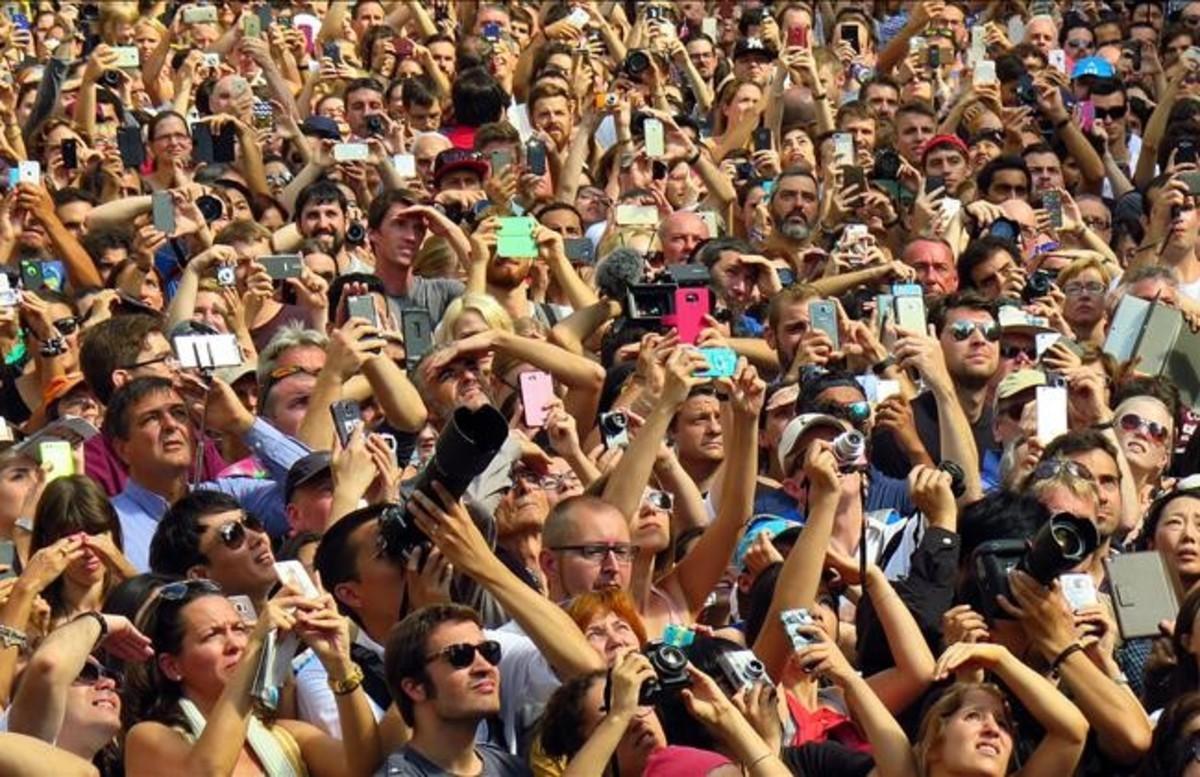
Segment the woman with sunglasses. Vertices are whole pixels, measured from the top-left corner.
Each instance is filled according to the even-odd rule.
[[[8,711],[7,726],[9,731],[37,737],[93,763],[104,777],[121,774],[119,745],[116,738],[121,729],[120,676],[108,669],[90,654],[99,645],[111,656],[125,661],[142,662],[154,655],[149,640],[137,630],[126,617],[88,613],[60,626],[41,643],[21,675],[13,704]]]
[[[1144,511],[1159,488],[1164,474],[1170,469],[1175,437],[1175,415],[1170,406],[1157,396],[1146,393],[1127,394],[1121,399],[1122,388],[1118,387],[1117,404],[1112,414],[1114,430],[1133,476],[1136,490],[1142,501],[1141,506]]]
[[[55,625],[83,613],[100,610],[109,591],[118,583],[138,573],[122,552],[122,539],[120,523],[103,490],[89,477],[74,475],[53,480],[46,486],[38,503],[35,515],[30,549],[32,554],[65,538],[76,536],[81,540],[81,553],[41,594],[51,606],[51,614]]]
[[[37,410],[42,404],[43,394],[55,377],[79,372],[80,331],[78,310],[70,298],[63,294],[46,289],[22,293],[19,309],[20,320],[28,337],[26,348],[31,357],[25,372],[16,382],[16,387],[26,407]]]
[[[188,580],[162,586],[139,619],[144,633],[152,640],[156,654],[152,661],[131,668],[124,698],[123,718],[128,730],[125,745],[126,777],[159,777],[172,774],[261,775],[268,777],[370,775],[382,760],[378,734],[368,698],[362,688],[362,673],[351,660],[348,627],[328,593],[312,601],[286,589],[266,604],[253,627],[247,625],[215,584],[206,580]],[[256,712],[250,689],[268,635],[277,629],[279,638],[291,631],[310,647],[327,670],[336,698],[343,739],[340,743],[309,724],[293,720],[263,721]]]

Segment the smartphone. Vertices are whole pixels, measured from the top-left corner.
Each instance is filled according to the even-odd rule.
[[[284,255],[268,255],[260,257],[257,261],[262,264],[268,275],[274,281],[279,281],[290,278],[301,278],[303,267],[302,257],[298,254],[286,254]]]
[[[247,38],[257,38],[261,37],[262,31],[262,23],[259,17],[255,14],[248,14],[243,18],[242,27],[243,36]]]
[[[22,288],[26,291],[36,291],[45,288],[45,282],[42,269],[42,263],[38,261],[22,259],[19,263],[20,276]]]
[[[185,24],[212,23],[217,22],[217,8],[212,5],[194,5],[183,9],[182,19]]]
[[[855,54],[861,53],[857,26],[852,24],[843,24],[839,26],[839,40],[849,43]]]
[[[1174,620],[1178,614],[1180,585],[1179,580],[1158,551],[1120,553],[1104,562],[1111,588],[1112,604],[1122,637],[1127,640],[1140,637],[1160,637],[1159,623],[1164,620]]]
[[[787,45],[789,48],[794,47],[806,48],[808,44],[808,29],[801,25],[789,27]]]
[[[875,301],[877,333],[882,339],[888,324],[894,324],[894,298],[892,294],[884,293],[880,293],[875,295]]]
[[[41,163],[35,160],[21,160],[18,165],[18,183],[25,183],[37,186],[41,186],[42,175]]]
[[[39,459],[46,473],[46,482],[75,474],[75,464],[71,444],[65,441],[55,440],[39,443]]]
[[[1049,65],[1055,68],[1061,72],[1066,74],[1066,58],[1065,51],[1059,47],[1050,51],[1047,57]]]
[[[364,295],[359,295],[348,297],[346,306],[347,318],[358,318],[368,321],[371,325],[377,329],[379,328],[378,316],[373,297],[368,294]]]
[[[549,373],[534,370],[521,373],[519,379],[521,397],[525,426],[532,428],[539,428],[544,426],[549,413],[545,406],[555,399],[553,379]]]
[[[60,145],[60,151],[63,164],[66,169],[73,170],[78,168],[78,162],[77,141],[74,139],[64,139]]]
[[[350,437],[356,427],[362,423],[361,407],[355,400],[339,400],[331,403],[330,408],[335,431],[343,448],[347,445]]]
[[[17,577],[18,573],[15,568],[16,554],[15,545],[12,540],[0,540],[0,565],[6,568],[0,572],[0,580],[4,580]]]
[[[1067,390],[1066,386],[1037,386],[1036,394],[1037,439],[1044,446],[1068,431]]]
[[[977,63],[985,58],[987,53],[986,32],[986,27],[982,25],[973,25],[970,30],[970,42],[969,57]]]
[[[406,355],[406,362],[409,367],[415,366],[433,347],[433,324],[431,315],[428,310],[421,308],[406,308],[401,311],[401,326],[404,340]]]
[[[252,110],[252,114],[253,126],[257,129],[273,129],[275,125],[274,113],[272,108],[269,103],[262,100],[255,100]]]
[[[1099,603],[1098,595],[1094,580],[1089,574],[1075,573],[1063,573],[1058,578],[1063,595],[1073,611],[1077,612],[1085,607],[1091,606]]]
[[[656,226],[660,220],[658,209],[653,206],[622,204],[616,207],[616,223],[620,226]]]
[[[212,137],[213,163],[231,163],[235,161],[236,155],[235,145],[236,133],[236,127],[231,123],[226,123],[218,134]]]
[[[403,178],[415,178],[417,174],[415,156],[411,154],[397,154],[392,156],[392,163],[398,175]]]
[[[192,135],[194,150],[194,157],[197,163],[210,164],[215,162],[214,140],[210,126],[206,123],[197,123],[192,128]],[[127,168],[132,167],[126,158],[125,146],[121,144],[121,157]],[[120,144],[122,133],[134,128],[121,127],[118,131],[118,140]],[[137,148],[144,158],[143,154],[140,133],[137,136]],[[140,169],[140,161],[136,167]]]
[[[1042,196],[1042,204],[1044,209],[1048,211],[1051,225],[1054,229],[1061,229],[1063,226],[1063,206],[1061,194],[1056,191],[1045,191]]]
[[[628,416],[624,411],[618,410],[600,414],[598,425],[603,437],[605,448],[609,450],[626,447],[629,443],[628,428]]]
[[[853,137],[848,133],[838,132],[833,134],[834,148],[834,166],[838,168],[853,165],[855,161],[854,144]]]
[[[301,562],[296,560],[275,561],[274,568],[279,579],[282,584],[302,594],[305,598],[316,599],[320,597],[320,592],[305,568]]]
[[[366,161],[369,157],[369,146],[365,143],[336,143],[333,148],[333,159],[338,162],[361,161]]]
[[[924,302],[922,296],[900,295],[894,296],[895,323],[898,327],[911,332],[925,334],[927,330]]]
[[[945,179],[940,176],[929,176],[926,180],[924,190],[926,194],[930,194],[939,189],[945,187]]]
[[[696,377],[709,378],[732,377],[736,371],[738,358],[736,353],[731,348],[725,347],[705,347],[698,350],[705,357],[709,365],[706,370],[696,373]]]
[[[977,62],[973,71],[972,80],[974,86],[994,84],[998,82],[996,71],[996,66],[994,61],[985,59]]]
[[[568,15],[567,19],[575,26],[581,28],[586,27],[590,21],[590,17],[586,10],[582,8],[577,7]]]
[[[680,343],[691,345],[695,344],[704,325],[704,316],[709,314],[711,307],[710,290],[706,287],[680,287],[675,290],[675,324],[678,334]]]
[[[772,133],[770,129],[765,127],[758,127],[753,134],[754,151],[770,151],[772,148]]]
[[[250,598],[243,595],[233,595],[226,597],[243,623],[250,625],[254,624],[257,620],[257,612]]]
[[[169,237],[175,232],[176,224],[174,203],[170,192],[163,190],[152,192],[152,207],[153,225],[155,229]]]
[[[115,67],[121,69],[136,69],[140,67],[140,56],[136,46],[115,46],[111,48],[116,57]]]
[[[837,310],[834,302],[827,300],[817,300],[809,303],[808,307],[811,329],[825,332],[832,344],[832,348],[835,352],[840,349]]]
[[[172,338],[172,345],[182,368],[211,369],[241,365],[244,359],[235,334],[213,334],[211,335],[178,335]]]
[[[272,9],[269,3],[261,3],[256,11],[259,22],[260,32],[269,29],[274,20]]]
[[[564,251],[568,260],[573,264],[593,265],[595,261],[595,254],[593,242],[588,238],[564,238]]]
[[[861,190],[865,190],[867,186],[867,181],[865,173],[860,167],[853,165],[846,165],[841,168],[842,172],[842,186],[843,190],[857,186]]]
[[[500,175],[512,162],[512,155],[509,151],[503,150],[493,150],[489,156],[490,172],[493,177]]]
[[[498,227],[496,253],[497,257],[528,259],[533,259],[538,256],[539,250],[533,235],[537,222],[532,217],[524,216],[512,216],[498,218]]]
[[[482,30],[482,38],[489,43],[495,43],[501,41],[502,29],[499,23],[495,22],[488,22],[483,25]]]
[[[665,156],[665,149],[664,130],[662,122],[655,118],[647,118],[644,123],[644,127],[645,147],[647,156],[653,159],[659,159]]]
[[[935,45],[928,46],[926,53],[928,67],[932,70],[936,70],[940,68],[941,63],[940,58],[940,54],[941,50],[939,46]]]
[[[525,147],[526,164],[531,174],[539,176],[543,176],[547,171],[547,150],[545,145],[539,138],[530,138]]]
[[[342,63],[341,49],[337,42],[329,42],[323,45],[323,56],[331,60],[335,66]]]
[[[1079,102],[1080,127],[1086,135],[1091,132],[1093,128],[1095,119],[1095,107],[1093,101],[1089,99]]]

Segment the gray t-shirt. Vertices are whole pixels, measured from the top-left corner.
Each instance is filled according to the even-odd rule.
[[[445,771],[409,747],[406,747],[400,751],[389,755],[381,769],[375,773],[375,777],[452,777],[451,773]],[[529,777],[532,773],[528,766],[519,758],[489,744],[477,744],[476,754],[481,758],[483,767],[479,775],[483,777]]]
[[[465,285],[458,280],[442,278],[432,279],[416,276],[412,280],[407,296],[387,296],[391,310],[396,321],[400,321],[402,310],[406,308],[418,308],[429,310],[435,328],[440,321],[446,309],[452,300],[463,295],[465,291]]]

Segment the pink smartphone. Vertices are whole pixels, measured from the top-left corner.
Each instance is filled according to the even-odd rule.
[[[704,326],[704,317],[710,313],[710,290],[706,287],[682,287],[675,290],[675,325],[678,332],[680,343],[691,345],[695,344]]]
[[[546,406],[554,400],[553,379],[550,374],[540,371],[529,371],[521,374],[519,378],[525,426],[532,428],[539,428],[544,426],[549,412]]]
[[[1095,115],[1094,103],[1090,100],[1084,100],[1079,103],[1080,111],[1080,124],[1082,131],[1086,134],[1090,133],[1093,127]]]

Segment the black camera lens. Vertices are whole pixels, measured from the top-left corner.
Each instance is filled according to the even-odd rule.
[[[1054,516],[1041,527],[1031,542],[1027,552],[1018,565],[1019,569],[1026,572],[1045,586],[1050,586],[1057,577],[1082,563],[1099,545],[1099,537],[1095,524],[1090,520],[1067,513],[1061,513]]]
[[[645,51],[641,50],[634,50],[629,52],[624,64],[624,69],[628,76],[632,78],[637,78],[650,69],[651,65],[650,55]]]
[[[119,72],[115,70],[104,70],[99,79],[100,84],[108,88],[113,89],[119,88],[121,83],[121,76]]]
[[[688,657],[678,647],[658,641],[652,641],[643,648],[643,652],[647,657],[656,674],[655,678],[644,683],[639,694],[639,704],[643,706],[656,704],[664,693],[676,691],[691,685],[691,679],[687,672]]]
[[[366,227],[360,222],[354,221],[347,226],[345,234],[345,240],[348,244],[357,246],[365,243],[366,239]]]
[[[370,114],[365,117],[365,125],[368,135],[373,136],[382,136],[385,131],[385,127],[383,117],[379,114]]]
[[[223,213],[223,204],[220,199],[212,195],[203,195],[197,198],[196,203],[198,209],[207,222],[211,223],[221,218]]]
[[[877,153],[872,174],[872,178],[879,180],[885,180],[892,181],[897,180],[901,164],[900,156],[894,151],[890,149],[884,149]]]
[[[1053,278],[1049,274],[1041,270],[1037,270],[1029,276],[1022,292],[1022,299],[1026,302],[1045,296],[1050,293]]]

